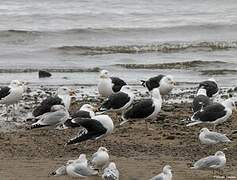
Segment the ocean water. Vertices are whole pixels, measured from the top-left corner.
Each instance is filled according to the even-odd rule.
[[[26,80],[35,85],[65,85],[95,85],[98,73],[95,68],[106,69],[110,70],[112,75],[119,76],[131,84],[139,84],[139,80],[147,78],[161,73],[174,75],[177,81],[186,86],[214,76],[221,86],[230,87],[237,86],[237,0],[222,1],[218,0],[148,0],[128,0],[124,1],[118,0],[72,0],[68,1],[64,0],[12,0],[1,2],[0,7],[0,84],[7,84],[12,79]],[[161,64],[163,63],[173,63],[167,69],[155,68],[127,69],[117,64]],[[36,73],[37,69],[46,69],[54,71],[52,78],[39,80]],[[177,68],[174,63],[199,60],[205,62],[189,67]]]

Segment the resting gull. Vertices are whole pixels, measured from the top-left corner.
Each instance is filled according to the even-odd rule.
[[[148,125],[146,120],[149,120],[156,119],[161,109],[162,103],[162,99],[160,93],[159,88],[154,88],[151,92],[152,98],[150,99],[145,99],[141,100],[136,103],[126,111],[124,112],[122,116],[123,122],[120,123],[120,126],[121,125],[131,120],[145,119],[147,127],[148,130]]]
[[[190,126],[202,123],[209,123],[214,124],[214,130],[216,125],[225,122],[232,114],[232,110],[235,109],[236,109],[235,101],[232,99],[227,99],[221,103],[217,103],[209,105],[198,111],[194,113],[192,117],[191,116],[191,121],[194,121],[190,123],[186,126]]]
[[[69,118],[69,114],[65,107],[62,105],[55,105],[51,107],[51,111],[42,115],[39,120],[31,125],[31,129],[45,127],[56,127],[62,124]]]
[[[202,88],[206,89],[207,95],[208,97],[212,97],[217,95],[219,91],[219,90],[216,80],[213,78],[211,78],[207,80],[200,83],[198,89]]]
[[[156,76],[148,79],[147,81],[141,80],[143,86],[146,87],[147,87],[148,90],[151,91],[155,88],[159,88],[160,90],[160,94],[162,95],[166,95],[174,88],[175,82],[173,76],[169,75],[161,75],[163,74]]]
[[[98,88],[99,94],[103,97],[107,97],[114,93],[119,92],[122,87],[123,86],[127,84],[121,79],[117,77],[111,77],[109,76],[109,72],[106,70],[102,70],[99,75],[99,79]]]
[[[111,94],[102,104],[99,109],[99,111],[116,111],[121,112],[128,108],[132,103],[134,99],[134,95],[135,96],[131,90],[131,87],[127,85],[126,85],[122,87],[120,91],[114,94]]]
[[[8,112],[8,106],[12,104],[14,105],[14,109],[15,107],[15,106],[21,99],[24,92],[24,88],[22,83],[18,80],[12,80],[9,86],[1,87],[0,88],[0,104],[5,104],[6,108],[6,112]]]
[[[114,162],[110,162],[108,166],[104,169],[104,174],[103,172],[102,179],[105,180],[119,180],[119,170],[117,168],[115,163]]]
[[[52,106],[55,105],[64,105],[68,111],[71,102],[71,98],[70,94],[74,92],[67,87],[59,87],[57,91],[57,95],[55,96],[51,96],[42,101],[34,110],[32,114],[33,114],[34,117],[37,117],[45,113],[49,112]]]
[[[104,147],[99,147],[99,148],[96,153],[95,152],[92,156],[91,163],[93,167],[93,168],[98,169],[100,169],[105,168],[103,167],[109,163],[109,157],[108,150]]]
[[[202,88],[200,88],[197,93],[196,97],[194,98],[192,106],[193,112],[196,112],[207,106],[211,104],[210,101],[209,97],[207,96],[206,89]]]
[[[85,154],[81,154],[77,160],[72,161],[68,161],[68,162],[66,166],[66,171],[69,176],[76,177],[83,177],[94,176],[98,174],[98,171],[93,169],[89,166],[88,165],[88,159],[87,161],[86,156]]]
[[[162,173],[159,174],[151,178],[150,180],[172,180],[172,170],[170,165],[165,165],[167,166],[164,166]]]

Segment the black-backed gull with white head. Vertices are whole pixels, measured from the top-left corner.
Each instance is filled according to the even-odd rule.
[[[106,70],[101,70],[99,76],[98,88],[99,94],[103,97],[107,97],[114,93],[119,92],[122,87],[123,86],[127,84],[121,79],[117,77],[110,77],[109,72]]]
[[[232,110],[236,109],[236,105],[234,100],[232,99],[228,99],[220,103],[215,103],[205,107],[198,111],[194,113],[192,117],[191,116],[191,121],[194,121],[190,123],[186,126],[191,126],[202,123],[209,123],[214,124],[214,131],[216,125],[225,122],[232,114]]]
[[[90,119],[91,118],[76,118],[71,122],[79,124],[83,128],[76,137],[73,138],[69,140],[66,144],[66,145],[79,143],[84,141],[91,140],[97,140],[110,134],[113,132],[114,126],[113,120],[107,115],[97,115]]]
[[[18,80],[12,80],[9,86],[1,87],[0,88],[0,104],[4,104],[6,107],[6,113],[8,110],[8,106],[13,104],[15,109],[15,105],[22,99],[23,92],[24,94],[24,89],[25,89],[22,83]]]
[[[154,88],[151,92],[152,98],[148,99],[143,99],[134,104],[133,106],[123,113],[122,118],[123,120],[124,121],[119,124],[121,125],[131,120],[135,120],[144,119],[145,121],[148,120],[156,119],[161,109],[162,103],[162,99],[160,93],[159,88]],[[146,121],[147,128],[148,130],[148,125]]]
[[[133,102],[135,96],[133,92],[131,91],[131,87],[127,85],[126,85],[122,87],[120,91],[116,93],[109,96],[102,104],[99,109],[99,111],[116,111],[121,112],[128,108]]]
[[[208,97],[212,97],[217,95],[219,91],[219,88],[217,83],[215,79],[213,78],[211,78],[205,81],[200,82],[198,89],[202,88],[206,89],[206,92]]]
[[[160,93],[161,95],[165,95],[169,94],[174,87],[175,86],[175,82],[173,76],[169,75],[161,75],[163,74],[153,77],[150,78],[146,81],[143,80],[141,81],[143,86],[146,87],[147,87],[148,90],[151,91],[155,88],[159,88],[160,89]]]
[[[207,106],[211,104],[211,102],[208,96],[207,97],[206,89],[202,88],[198,89],[197,95],[194,97],[192,105],[193,112],[196,112]]]
[[[34,109],[32,114],[33,114],[34,117],[37,117],[45,113],[50,112],[52,106],[55,105],[64,105],[68,111],[71,101],[71,97],[70,95],[73,91],[67,87],[59,87],[57,91],[55,96],[52,96],[48,97],[44,100]]]

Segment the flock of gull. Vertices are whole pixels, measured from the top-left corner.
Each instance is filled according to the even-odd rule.
[[[149,120],[153,120],[157,118],[162,106],[163,97],[169,94],[175,85],[174,77],[167,75],[160,75],[152,77],[145,81],[142,81],[142,85],[148,89],[150,96],[149,98],[140,98],[135,101],[135,95],[132,90],[131,86],[121,79],[117,77],[111,77],[107,70],[102,70],[99,75],[98,88],[99,95],[105,100],[98,107],[94,107],[90,104],[83,104],[80,109],[70,114],[68,110],[70,106],[72,96],[76,96],[75,91],[65,87],[59,87],[55,95],[50,96],[46,98],[33,110],[32,114],[35,122],[31,125],[30,129],[49,127],[56,128],[61,130],[69,128],[80,128],[78,135],[68,140],[65,145],[77,144],[84,141],[92,140],[96,141],[109,135],[113,132],[115,126],[111,117],[105,112],[115,112],[121,117],[119,126],[122,126],[130,121],[134,122],[144,120],[148,131],[152,129],[149,128]],[[216,126],[226,121],[232,114],[232,110],[236,109],[236,100],[232,98],[216,103],[215,98],[219,91],[218,83],[213,79],[209,79],[200,83],[192,103],[193,115],[187,121],[187,127],[203,123],[213,124],[213,132],[206,128],[200,129],[199,139],[202,144],[213,145],[220,143],[231,143],[230,139],[224,134],[216,132]],[[78,159],[73,160],[69,160],[62,166],[51,174],[57,176],[66,175],[76,177],[100,176],[105,180],[119,180],[119,171],[114,162],[110,162],[108,151],[106,147],[100,147],[92,156],[90,160],[87,159],[86,154],[81,154]],[[13,80],[8,87],[1,87],[0,92],[0,104],[6,105],[6,112],[8,112],[8,106],[13,105],[14,114],[17,114],[18,104],[26,88],[24,83],[17,80]],[[225,166],[226,162],[225,153],[218,150],[215,154],[201,159],[194,163],[192,169],[205,170],[219,170]],[[151,180],[172,180],[172,169],[170,165],[166,165],[161,173],[156,176],[151,178]]]

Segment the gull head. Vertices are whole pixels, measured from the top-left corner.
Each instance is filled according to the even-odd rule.
[[[109,78],[109,72],[106,70],[102,70],[101,72],[100,70],[99,76],[100,78],[104,78],[105,79]]]
[[[170,174],[172,171],[172,169],[170,165],[165,165],[163,169],[163,173],[166,174]]]
[[[57,91],[57,94],[60,95],[69,95],[71,91],[70,90],[68,87],[62,86],[64,87],[59,87]]]
[[[204,133],[209,132],[208,128],[202,128],[200,131],[200,133]]]
[[[220,151],[217,151],[215,154],[215,156],[224,156],[225,158],[225,156],[224,152]]]
[[[97,150],[100,151],[108,152],[108,151],[105,147],[101,147]]]
[[[97,109],[96,108],[89,104],[85,104],[81,106],[80,110],[89,112],[93,112]]]

